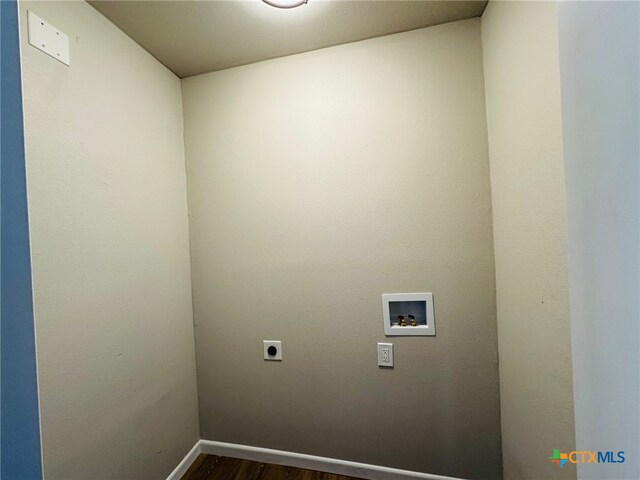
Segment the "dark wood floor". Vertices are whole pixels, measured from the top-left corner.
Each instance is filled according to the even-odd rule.
[[[251,461],[205,454],[200,454],[182,478],[182,480],[363,480],[345,476],[278,465],[260,463]]]

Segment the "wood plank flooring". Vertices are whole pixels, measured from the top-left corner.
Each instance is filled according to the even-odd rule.
[[[238,459],[204,454],[200,454],[185,474],[181,480],[362,480],[356,478],[297,468]]]

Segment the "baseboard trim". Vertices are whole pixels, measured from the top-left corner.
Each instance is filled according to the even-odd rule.
[[[180,480],[202,451],[201,450],[201,441],[198,441],[178,465],[171,473],[167,478],[167,480]]]
[[[342,460],[298,453],[208,440],[200,440],[170,475],[166,480],[179,480],[200,453],[225,456],[267,463],[283,465],[326,472],[341,475],[357,477],[372,480],[403,480],[418,479],[441,480],[463,480],[458,478],[397,469],[386,467]]]

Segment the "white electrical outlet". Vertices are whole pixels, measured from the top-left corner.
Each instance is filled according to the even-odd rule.
[[[378,366],[387,367],[393,367],[393,343],[378,343]]]

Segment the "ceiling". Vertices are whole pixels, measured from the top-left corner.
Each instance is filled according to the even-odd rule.
[[[285,10],[272,7],[259,0],[232,0],[214,1],[192,0],[170,1],[88,0],[92,5],[179,77],[185,77],[326,47],[478,16],[484,11],[487,1],[377,0],[346,1],[342,0],[309,0],[308,4],[292,9]]]

